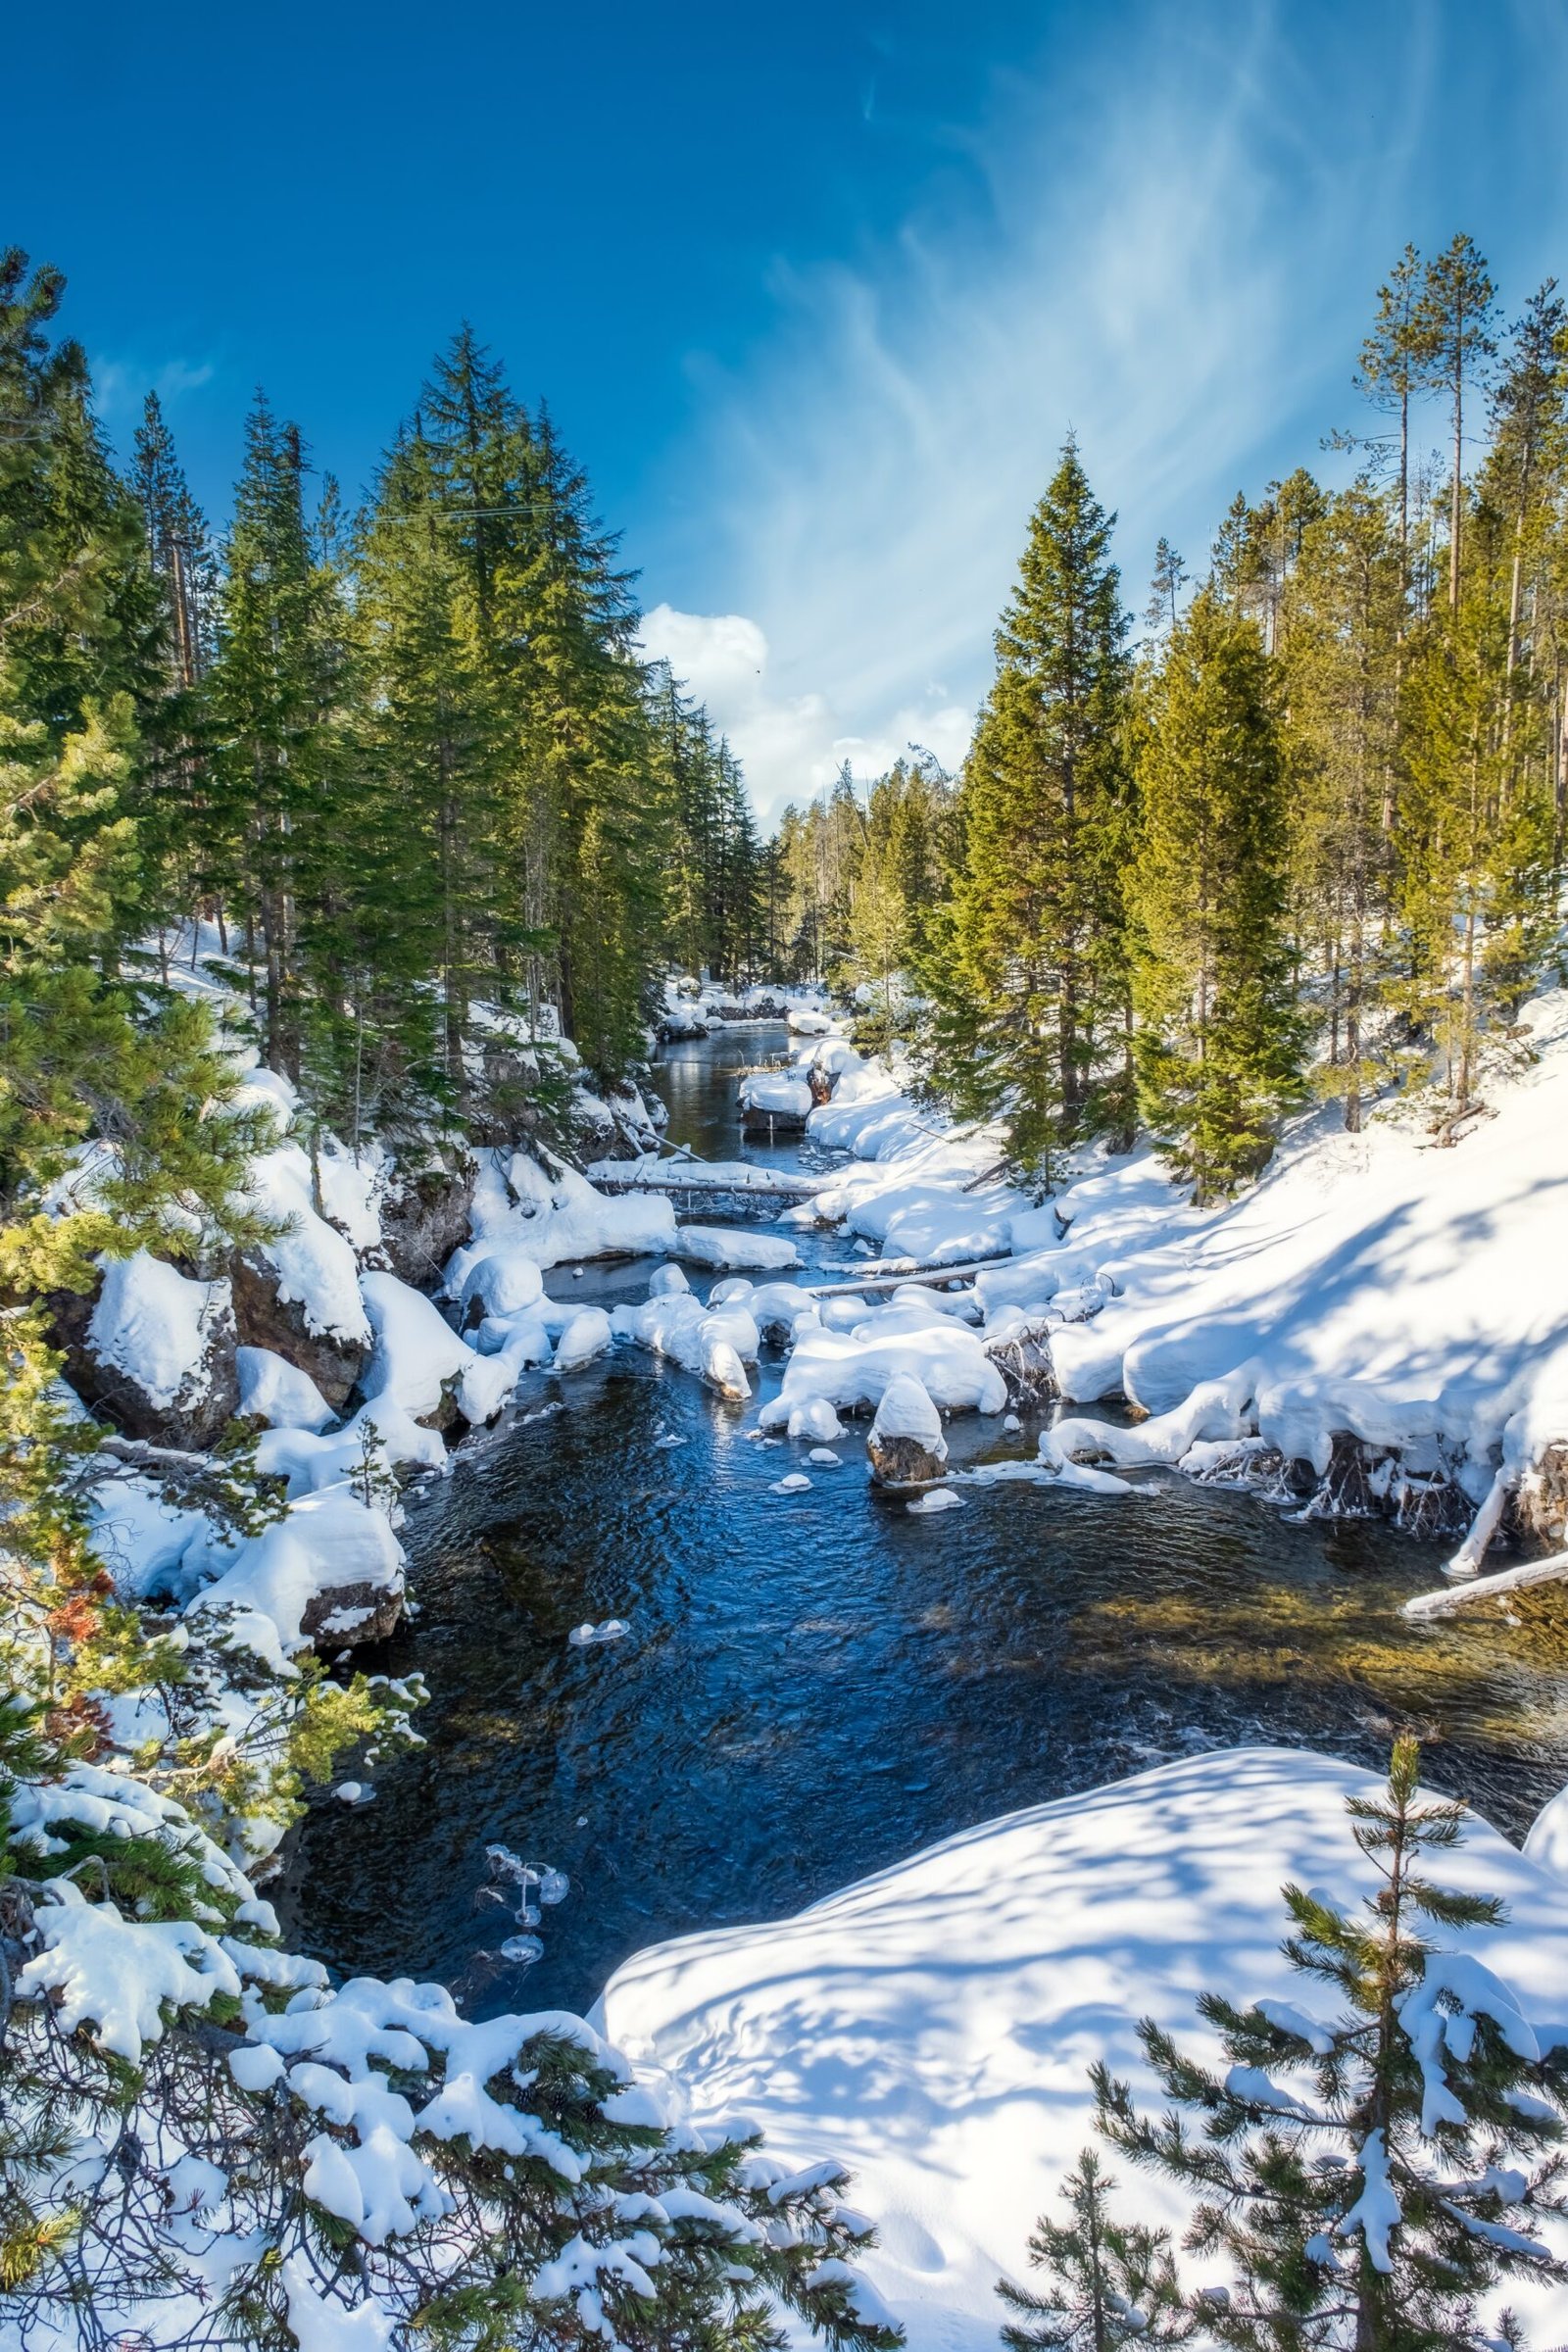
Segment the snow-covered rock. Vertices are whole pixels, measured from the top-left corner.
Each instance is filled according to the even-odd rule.
[[[739,1400],[751,1396],[751,1384],[745,1366],[757,1360],[760,1342],[757,1323],[746,1304],[737,1302],[716,1308],[705,1307],[682,1283],[678,1289],[667,1281],[676,1268],[660,1268],[653,1279],[650,1298],[641,1306],[616,1306],[611,1319],[613,1331],[682,1365],[726,1397]]]
[[[333,1410],[306,1373],[288,1360],[265,1348],[244,1346],[236,1350],[239,1397],[238,1410],[242,1416],[266,1422],[270,1427],[318,1433],[333,1421]]]
[[[875,1409],[891,1380],[903,1374],[921,1384],[934,1405],[1000,1414],[1007,1404],[1006,1385],[975,1331],[939,1314],[918,1325],[905,1320],[898,1310],[885,1309],[847,1332],[797,1326],[798,1337],[778,1395],[764,1406],[760,1419],[765,1428],[787,1427],[791,1412],[810,1399],[824,1398],[841,1411]]]
[[[439,1425],[457,1413],[477,1426],[496,1416],[515,1380],[502,1355],[480,1356],[450,1329],[433,1303],[387,1272],[369,1272],[362,1279],[365,1306],[374,1337],[373,1351],[361,1383],[368,1400],[386,1399],[416,1421]]]
[[[1195,2010],[1199,1993],[1300,1999],[1301,1982],[1279,1952],[1287,1915],[1274,1890],[1290,1880],[1354,1900],[1376,1884],[1344,1813],[1345,1796],[1378,1789],[1374,1776],[1314,1754],[1258,1749],[1205,1755],[970,1830],[779,1923],[707,1931],[637,1953],[612,1976],[595,2018],[617,2042],[672,2074],[699,2129],[738,2113],[756,2121],[771,2153],[798,2164],[831,2154],[854,2171],[856,2202],[877,2229],[865,2270],[919,2352],[994,2352],[997,2277],[1028,2278],[1027,2239],[1094,2130],[1088,2067],[1102,2057],[1148,2104],[1155,2092],[1136,2034],[1146,2015],[1198,2049],[1215,2049]],[[1465,1843],[1442,1859],[1441,1883],[1504,1898],[1508,1924],[1455,1938],[1503,1977],[1533,2022],[1561,2029],[1567,2020],[1568,1889],[1475,1818]],[[1188,2215],[1171,2183],[1137,2174],[1138,2218],[1182,2231]],[[1512,2283],[1508,2294],[1544,2342],[1568,2335],[1568,2291],[1545,2288],[1528,2316]]]
[[[868,1442],[868,1452],[873,1475],[879,1484],[895,1489],[927,1484],[941,1476],[948,1450],[938,1410],[920,1380],[908,1373],[895,1373],[887,1382],[875,1413]]]
[[[673,1247],[676,1254],[690,1263],[716,1269],[744,1269],[756,1271],[786,1271],[800,1266],[799,1248],[787,1238],[744,1228],[680,1225]]]
[[[228,1550],[215,1540],[193,1551],[212,1579],[189,1605],[188,1614],[226,1624],[228,1640],[251,1650],[275,1669],[285,1669],[292,1653],[316,1641],[330,1648],[382,1638],[394,1628],[401,1613],[405,1582],[403,1550],[383,1510],[368,1507],[344,1487],[333,1487],[292,1504],[285,1518]]]
[[[233,1294],[227,1280],[197,1282],[144,1250],[104,1263],[102,1283],[92,1305],[73,1296],[57,1300],[57,1329],[64,1346],[68,1376],[85,1401],[102,1408],[135,1438],[197,1450],[213,1443],[239,1406]]]
[[[556,1344],[553,1360],[555,1371],[564,1372],[579,1368],[591,1361],[610,1348],[612,1340],[612,1320],[606,1310],[597,1306],[588,1306],[574,1312],[564,1326]]]
[[[804,1399],[791,1409],[787,1424],[787,1435],[793,1440],[811,1440],[823,1445],[841,1438],[846,1433],[833,1405],[826,1397],[812,1396]]]
[[[765,1126],[770,1123],[804,1126],[813,1106],[812,1090],[808,1080],[788,1071],[752,1072],[742,1081],[739,1098],[744,1122],[749,1126]]]

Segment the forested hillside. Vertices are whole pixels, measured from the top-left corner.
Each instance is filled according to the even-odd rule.
[[[1506,329],[1485,261],[1462,235],[1430,262],[1406,248],[1383,288],[1358,363],[1363,423],[1332,438],[1357,468],[1342,487],[1324,487],[1304,466],[1231,505],[1197,578],[1163,538],[1139,637],[1110,550],[1111,525],[1071,438],[1032,517],[1014,591],[996,634],[996,671],[956,794],[918,758],[860,798],[846,777],[826,800],[787,813],[774,850],[785,911],[777,928],[792,968],[883,986],[889,965],[904,967],[923,1007],[905,1027],[926,1084],[963,1116],[1005,1114],[1018,1163],[1048,1180],[1064,1150],[1099,1138],[1124,1149],[1142,1123],[1205,1200],[1258,1174],[1285,1113],[1318,1096],[1341,1102],[1350,1131],[1390,1087],[1431,1089],[1431,1118],[1448,1136],[1481,1109],[1488,1054],[1507,1054],[1513,1014],[1562,958],[1561,895],[1568,790],[1568,341],[1563,301],[1548,281]]]

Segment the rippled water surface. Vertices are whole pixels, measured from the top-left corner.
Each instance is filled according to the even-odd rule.
[[[421,1614],[377,1662],[426,1674],[425,1750],[376,1771],[377,1803],[360,1814],[324,1802],[304,1827],[282,1891],[293,1934],[339,1970],[441,1976],[475,2008],[589,2004],[615,1964],[640,1945],[699,1926],[778,1916],[958,1828],[1208,1745],[1254,1740],[1318,1745],[1376,1766],[1396,1724],[1412,1721],[1428,1740],[1428,1772],[1515,1835],[1568,1773],[1568,1711],[1535,1636],[1500,1625],[1405,1626],[1398,1603],[1438,1580],[1441,1553],[1368,1525],[1297,1527],[1264,1502],[1157,1477],[1132,1501],[1017,1486],[964,1490],[964,1509],[922,1520],[867,1486],[862,1424],[804,1495],[769,1491],[807,1448],[749,1440],[757,1408],[727,1406],[642,1351],[625,1349],[565,1381],[532,1377],[508,1422],[466,1449],[454,1474],[411,1496],[406,1534]],[[749,1029],[674,1049],[660,1071],[675,1137],[711,1155],[737,1155],[733,1070],[783,1049],[783,1032]],[[498,1958],[513,1922],[478,1896],[490,1840],[569,1874],[570,1896],[543,1917],[544,1960],[523,1972]],[[646,1295],[647,1262],[554,1272],[552,1295],[608,1301]],[[949,1425],[953,1464],[1034,1447],[972,1417]],[[570,1628],[614,1616],[629,1623],[625,1641],[573,1649]],[[813,1265],[844,1262],[842,1238],[808,1237]],[[763,1364],[761,1393],[777,1387],[782,1358]]]

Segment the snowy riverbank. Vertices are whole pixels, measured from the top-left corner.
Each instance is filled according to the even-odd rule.
[[[1001,2322],[997,2277],[1026,2277],[1026,2239],[1092,2131],[1088,2067],[1100,2057],[1148,2093],[1136,2024],[1149,2015],[1203,2053],[1218,2048],[1194,2012],[1199,1992],[1301,1999],[1300,1984],[1277,1949],[1287,1919],[1276,1889],[1290,1880],[1353,1901],[1371,1885],[1343,1809],[1347,1793],[1378,1788],[1374,1776],[1315,1755],[1260,1748],[1213,1754],[977,1827],[784,1921],[693,1936],[638,1953],[612,1977],[597,2014],[638,2067],[668,2078],[699,2127],[745,2116],[786,2161],[829,2153],[853,2168],[853,2200],[879,2232],[864,2268],[918,2352],[991,2352]],[[1568,1888],[1475,1819],[1464,1843],[1442,1863],[1442,1883],[1504,1897],[1507,1925],[1458,1939],[1502,1977],[1543,2037],[1568,2035]],[[1568,2289],[1510,2292],[1540,2341],[1568,2332]],[[1136,2201],[1143,2217],[1180,2226],[1183,2211],[1162,2181],[1140,2174]]]

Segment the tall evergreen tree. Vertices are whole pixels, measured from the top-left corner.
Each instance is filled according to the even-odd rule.
[[[1137,929],[1133,987],[1140,1024],[1136,1044],[1141,1107],[1159,1147],[1201,1203],[1220,1198],[1259,1171],[1269,1153],[1278,1117],[1298,1093],[1301,1047],[1287,928],[1288,845],[1285,789],[1272,678],[1256,628],[1205,588],[1174,632],[1155,681],[1138,766],[1142,826],[1131,887]]]
[[[997,674],[960,783],[965,864],[955,885],[948,934],[937,1081],[963,1109],[991,1113],[1005,1108],[1016,1159],[1050,1178],[1054,1157],[1081,1135],[1124,1129],[1127,1112],[1120,1058],[1126,998],[1119,873],[1129,797],[1121,737],[1129,670],[1119,575],[1107,553],[1114,520],[1097,503],[1071,440],[1031,523],[1016,589],[996,635]]]
[[[1403,614],[1403,556],[1380,496],[1363,482],[1331,500],[1323,515],[1306,530],[1287,593],[1284,672],[1290,714],[1287,741],[1296,922],[1302,962],[1320,968],[1329,1034],[1320,1082],[1344,1102],[1347,1130],[1360,1130],[1364,1096],[1376,1075],[1366,1048],[1382,991],[1393,868],[1391,832],[1397,752],[1399,641]]]
[[[1450,409],[1451,452],[1448,564],[1448,603],[1452,612],[1459,605],[1465,483],[1463,452],[1466,394],[1494,352],[1494,288],[1486,264],[1468,235],[1459,234],[1426,268],[1415,326],[1427,384],[1444,392]]]

